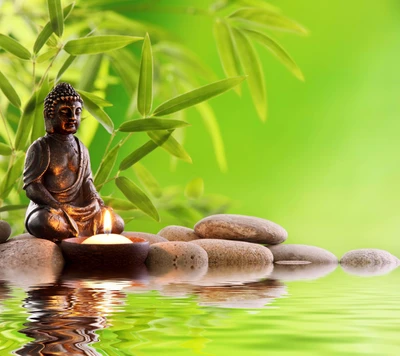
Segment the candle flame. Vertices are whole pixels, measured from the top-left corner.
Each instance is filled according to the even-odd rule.
[[[105,235],[106,234],[110,234],[112,230],[112,221],[110,212],[106,209],[105,211],[104,218],[103,227]]]

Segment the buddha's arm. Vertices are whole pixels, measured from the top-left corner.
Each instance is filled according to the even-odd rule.
[[[101,198],[95,187],[92,179],[87,179],[84,184],[85,184],[84,190],[86,196],[90,201],[97,200],[101,208],[102,207],[104,206],[104,202]]]
[[[35,203],[39,205],[46,205],[52,207],[50,208],[59,209],[61,208],[61,204],[56,200],[53,197],[40,181],[35,181],[31,183],[25,188],[26,190],[26,194],[29,199]]]

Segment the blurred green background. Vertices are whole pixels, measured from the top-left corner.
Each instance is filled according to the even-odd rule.
[[[158,150],[142,161],[163,186],[186,183],[195,177],[204,177],[206,193],[218,193],[232,198],[235,203],[228,212],[262,217],[277,222],[289,231],[288,243],[312,244],[326,248],[340,256],[348,250],[358,248],[382,248],[400,256],[399,190],[400,170],[398,162],[400,122],[399,92],[400,22],[400,3],[396,0],[364,1],[275,0],[270,2],[281,8],[286,15],[297,20],[310,30],[310,36],[303,37],[282,33],[275,37],[289,52],[303,71],[306,79],[304,83],[297,80],[263,48],[258,48],[263,60],[269,99],[269,113],[267,123],[262,123],[257,117],[245,82],[241,98],[233,91],[211,100],[222,130],[228,159],[228,173],[223,173],[218,170],[210,140],[195,109],[187,109],[187,119],[192,125],[187,131],[185,147],[193,159],[193,164],[179,162],[175,173],[169,169],[169,156],[162,150]],[[223,74],[212,33],[212,21],[206,17],[183,14],[144,12],[131,15],[167,28],[176,38],[195,52],[223,79]],[[115,121],[123,116],[128,100],[121,87],[114,87],[108,98],[115,106],[109,111]],[[159,223],[137,220],[127,225],[130,230],[156,232],[170,222],[165,218]],[[91,148],[91,154],[102,148],[104,130],[100,130]],[[207,6],[207,1],[191,1],[191,6]],[[186,1],[174,1],[173,5],[189,6]],[[92,165],[97,167],[100,157],[92,157]],[[171,5],[171,2],[161,1],[161,5]]]

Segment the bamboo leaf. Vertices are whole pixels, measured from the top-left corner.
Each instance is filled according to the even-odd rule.
[[[24,162],[25,158],[24,155],[20,155],[11,166],[9,170],[7,172],[0,185],[0,199],[4,200],[10,193],[15,186],[16,181],[22,177],[22,174]]]
[[[239,55],[244,72],[248,75],[248,84],[252,95],[252,99],[258,114],[262,121],[265,121],[267,116],[267,105],[266,90],[264,80],[264,73],[258,56],[254,48],[244,34],[239,29],[233,29],[234,38],[236,43]]]
[[[195,178],[188,183],[185,188],[185,196],[192,199],[197,199],[201,197],[203,195],[204,191],[204,182],[202,178]]]
[[[63,10],[61,4],[61,0],[48,0],[47,2],[51,26],[54,33],[59,37],[61,37],[63,33],[64,27],[64,19]]]
[[[120,163],[119,170],[123,171],[127,169],[136,163],[145,156],[151,152],[159,146],[156,144],[151,140],[150,140],[130,154]],[[165,139],[166,140],[169,136],[166,136]]]
[[[217,162],[219,167],[222,172],[227,172],[227,162],[224,145],[219,125],[213,110],[208,103],[203,103],[196,106],[196,108],[200,114],[203,120],[207,130],[210,134],[216,157]]]
[[[86,97],[88,98],[93,102],[100,107],[109,107],[113,106],[113,104],[106,100],[94,94],[87,92],[83,90],[79,90],[79,93],[81,93]]]
[[[298,79],[304,81],[304,77],[300,69],[294,61],[289,55],[278,43],[268,36],[262,33],[256,31],[250,30],[245,30],[244,32],[264,46],[276,56],[280,62],[284,64]]]
[[[116,184],[117,186],[129,201],[130,201],[146,214],[151,217],[158,222],[160,220],[159,215],[155,207],[151,201],[143,191],[135,184],[126,177],[117,177],[116,180]]]
[[[10,156],[12,152],[12,150],[7,144],[1,143],[0,144],[0,155],[5,156]]]
[[[32,59],[31,58],[31,53],[24,47],[18,42],[10,37],[0,34],[0,47],[4,49],[6,51],[16,56],[21,59],[26,60]]]
[[[103,55],[101,54],[99,55],[90,56],[86,61],[82,70],[85,75],[81,76],[78,87],[85,91],[91,91],[98,76],[101,65],[103,59]]]
[[[103,35],[101,36],[95,36],[82,38],[68,41],[64,47],[64,50],[68,53],[72,55],[93,54],[97,54],[115,50],[126,46],[131,43],[142,40],[142,37],[127,36],[115,35]]]
[[[0,70],[0,88],[9,101],[16,107],[19,108],[21,107],[21,102],[19,97],[17,93],[9,81]]]
[[[138,85],[138,92],[137,103],[138,111],[145,117],[150,113],[152,104],[153,95],[152,91],[153,77],[153,58],[151,44],[150,39],[148,34],[146,34],[143,45],[142,51],[140,71]]]
[[[224,92],[232,88],[242,82],[245,78],[245,76],[238,76],[240,77],[227,78],[201,87],[186,93],[178,96],[165,102],[159,106],[155,109],[153,115],[156,116],[162,116],[170,114],[179,111],[207,100]]]
[[[108,53],[108,56],[111,57],[111,62],[114,68],[121,78],[124,85],[129,96],[133,96],[137,89],[137,82],[138,78],[139,66],[135,57],[128,51],[124,49],[120,49],[120,50]]]
[[[57,74],[55,81],[55,83],[59,82],[59,81],[64,73],[70,66],[74,61],[76,58],[76,56],[74,56],[70,55],[64,63]]]
[[[306,35],[308,34],[308,30],[301,25],[277,12],[266,10],[268,9],[256,8],[243,8],[236,11],[228,17],[229,19],[238,20],[238,24],[245,27],[254,25],[266,28],[265,27],[277,30],[292,32],[297,34]]]
[[[136,210],[138,209],[136,205],[135,205],[131,202],[123,199],[115,198],[114,198],[110,196],[105,196],[107,197],[103,197],[103,201],[104,201],[106,205],[111,207],[115,210],[121,210],[125,211],[130,210]]]
[[[179,144],[173,136],[169,135],[169,131],[151,131],[147,132],[148,136],[159,146],[166,150],[168,153],[189,163],[192,163],[192,160],[188,153],[185,150],[182,145]],[[165,140],[165,137],[168,135],[170,136]]]
[[[49,92],[51,88],[48,80],[47,75],[40,89],[39,90],[37,95],[34,115],[31,134],[30,138],[30,142],[32,142],[38,138],[44,135],[45,131],[44,127],[43,108],[43,102],[46,96]]]
[[[189,227],[190,226],[192,227],[195,223],[203,218],[203,215],[201,214],[196,210],[183,205],[182,203],[177,203],[169,205],[164,209],[173,216],[180,220],[182,224]]]
[[[167,130],[176,129],[176,128],[189,126],[190,124],[184,121],[169,119],[147,118],[145,119],[141,119],[128,121],[124,123],[120,126],[119,131],[126,132],[137,132],[146,131],[163,130]]]
[[[214,24],[214,36],[216,41],[219,57],[222,64],[223,70],[227,77],[233,77],[238,76],[240,72],[238,55],[235,48],[230,29],[226,21],[218,18]],[[240,86],[236,86],[235,91],[240,95]]]
[[[114,130],[114,126],[113,123],[111,119],[105,111],[88,96],[87,96],[85,92],[79,91],[78,91],[84,101],[84,106],[95,119],[111,134],[112,134]]]
[[[2,212],[18,210],[26,209],[29,206],[25,204],[20,204],[18,205],[7,205],[0,208],[0,212]]]
[[[37,92],[34,92],[25,107],[19,122],[16,134],[14,146],[16,150],[23,150],[29,145],[28,138],[31,132],[34,121],[36,102],[37,96]]]
[[[56,54],[59,50],[56,48],[51,48],[46,52],[42,54],[38,57],[37,56],[36,62],[39,63],[39,64],[44,62],[55,56]]]
[[[94,184],[99,192],[101,188],[104,183],[108,178],[115,164],[119,151],[120,147],[121,149],[121,144],[118,144],[106,154],[99,167],[96,174],[94,180]]]
[[[148,190],[154,197],[159,198],[162,196],[162,192],[161,188],[159,184],[152,174],[139,162],[135,164],[133,168],[137,177],[144,187],[148,189]]]
[[[34,54],[37,54],[47,41],[49,39],[53,32],[52,26],[50,22],[48,22],[43,28],[39,34],[34,44],[33,49]],[[75,4],[76,3],[71,3],[63,9],[64,18],[64,22],[71,12]]]

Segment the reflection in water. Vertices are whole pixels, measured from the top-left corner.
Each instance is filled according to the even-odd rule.
[[[323,277],[331,273],[337,268],[337,264],[332,263],[326,264],[322,264],[310,263],[308,264],[275,264],[274,269],[270,277],[274,279],[285,281],[310,280],[315,280]]]
[[[399,265],[396,263],[388,263],[384,264],[373,264],[356,266],[341,264],[341,267],[346,273],[362,277],[366,277],[379,276],[387,274],[391,272],[396,269]]]
[[[100,355],[90,344],[99,341],[95,331],[107,327],[107,318],[115,309],[124,305],[125,295],[122,291],[123,288],[143,283],[139,280],[129,279],[107,279],[100,275],[94,279],[91,275],[84,279],[81,271],[67,270],[58,282],[50,285],[33,288],[27,292],[28,295],[24,302],[24,306],[31,315],[20,332],[35,339],[14,352],[18,355],[53,355],[57,354],[68,355]],[[130,276],[135,275],[135,271],[129,271]]]

